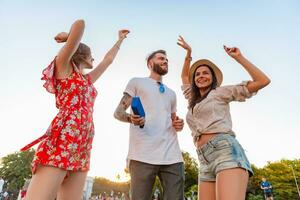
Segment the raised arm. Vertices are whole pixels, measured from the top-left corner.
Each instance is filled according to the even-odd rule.
[[[189,72],[190,64],[192,59],[191,54],[192,50],[190,46],[187,44],[182,36],[179,36],[179,38],[177,44],[186,50],[186,55],[183,66],[181,75],[182,83],[183,85],[188,84],[190,84],[189,79]]]
[[[144,118],[139,116],[139,115],[130,114],[126,112],[126,111],[131,104],[132,98],[129,94],[125,93],[124,94],[121,100],[114,113],[114,117],[120,121],[124,122],[133,123],[134,125],[138,125],[140,126],[144,124],[145,123],[145,119]]]
[[[118,40],[113,46],[106,54],[103,59],[94,70],[89,73],[91,80],[94,83],[103,73],[113,61],[117,54],[119,49],[120,49],[120,46],[125,38],[126,38],[128,33],[129,33],[129,30],[120,30],[119,32],[119,36]]]
[[[57,34],[55,38],[54,38],[58,43],[62,43],[65,42],[64,46],[62,47],[57,56],[56,61],[56,77],[59,78],[63,78],[69,75],[72,70],[71,65],[69,64],[72,57],[76,51],[79,45],[84,32],[85,24],[84,20],[78,20],[73,23],[69,32],[69,33],[62,32],[62,33]]]
[[[252,78],[252,81],[249,82],[246,87],[250,93],[256,92],[266,86],[271,82],[269,78],[259,69],[242,55],[239,49],[236,47],[229,48],[224,45],[224,49],[228,55],[235,59],[236,61],[242,65]]]

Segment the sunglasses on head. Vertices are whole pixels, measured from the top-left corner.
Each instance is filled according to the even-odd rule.
[[[163,84],[161,82],[157,82],[159,85],[159,91],[160,93],[164,93],[165,92],[165,88]]]

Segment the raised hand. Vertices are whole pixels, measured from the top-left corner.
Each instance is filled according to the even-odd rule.
[[[65,32],[60,32],[62,33],[58,33],[55,37],[54,39],[55,39],[57,43],[62,43],[67,41],[69,34]]]
[[[119,36],[119,39],[125,39],[130,32],[130,31],[126,29],[119,30],[119,34],[118,32]]]
[[[181,76],[182,84],[189,84],[189,72],[190,64],[192,59],[191,54],[192,50],[190,46],[187,43],[182,36],[179,35],[178,41],[177,44],[186,50],[186,55],[183,66]]]
[[[187,44],[182,36],[179,36],[179,38],[177,44],[182,47],[186,50],[191,51],[191,47]]]
[[[236,47],[228,47],[224,45],[223,47],[227,54],[233,58],[236,59],[242,55],[240,50]]]
[[[243,56],[240,51],[237,47],[231,47],[231,48],[224,45],[224,49],[228,55],[235,59],[238,63],[240,63],[249,74],[251,76],[252,80],[251,82],[250,80],[246,86],[249,92],[252,93],[256,92],[266,86],[270,83],[270,79],[258,68]]]

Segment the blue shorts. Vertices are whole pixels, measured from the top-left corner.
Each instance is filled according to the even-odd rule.
[[[223,133],[219,133],[219,134],[210,139],[206,144],[197,150],[198,157],[200,164],[199,181],[215,181],[217,173],[221,171],[226,169],[239,168],[243,168],[249,172],[249,176],[253,176],[253,172],[250,164],[245,154],[244,150],[237,140],[232,135]]]
[[[272,191],[268,191],[264,193],[265,195],[265,197],[273,197]]]

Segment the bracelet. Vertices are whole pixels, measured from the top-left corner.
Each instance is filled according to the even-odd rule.
[[[116,44],[115,45],[119,50],[120,48],[120,46]]]
[[[192,57],[185,57],[185,61],[186,60],[192,61]]]

